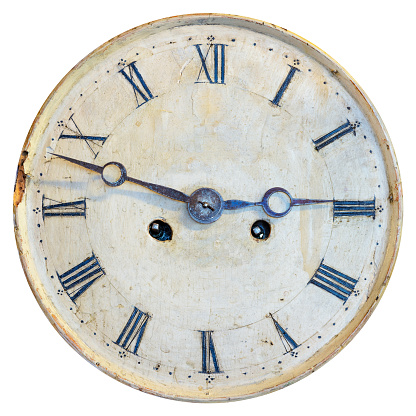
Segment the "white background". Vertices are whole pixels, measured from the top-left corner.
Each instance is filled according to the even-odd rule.
[[[205,415],[214,412],[220,415],[288,414],[355,415],[415,414],[415,315],[416,278],[414,268],[415,205],[415,95],[415,14],[410,0],[379,1],[272,0],[240,1],[212,0],[206,3],[194,1],[104,1],[10,1],[2,4],[0,81],[1,161],[1,262],[2,266],[0,307],[1,389],[0,411],[4,415],[40,414],[45,415],[92,414],[96,415],[191,414]],[[95,369],[74,352],[52,327],[38,306],[25,280],[14,241],[12,217],[12,197],[15,174],[21,148],[33,120],[44,101],[61,78],[80,60],[97,47],[121,32],[155,19],[196,12],[212,12],[242,15],[274,23],[300,35],[320,47],[346,68],[364,89],[374,103],[385,123],[392,139],[401,170],[405,199],[405,219],[400,252],[392,279],[380,304],[366,325],[347,348],[315,373],[286,389],[258,398],[232,403],[211,405],[176,402],[141,393],[117,382]]]

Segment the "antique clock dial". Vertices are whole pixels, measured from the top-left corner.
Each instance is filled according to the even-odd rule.
[[[392,146],[381,120],[364,93],[335,61],[301,38],[275,26],[244,18],[220,15],[191,15],[165,19],[132,29],[97,49],[72,69],[51,94],[35,120],[20,158],[14,198],[17,243],[27,278],[42,309],[66,341],[102,371],[135,388],[170,398],[200,401],[246,398],[281,388],[305,376],[338,352],[353,336],[372,312],[390,277],[397,251],[401,228],[402,204],[400,178]]]

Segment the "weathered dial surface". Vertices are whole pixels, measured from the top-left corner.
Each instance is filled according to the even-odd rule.
[[[201,401],[243,398],[280,388],[312,371],[343,347],[370,314],[391,275],[401,230],[401,188],[397,165],[388,135],[370,102],[344,70],[326,55],[297,36],[263,22],[219,15],[196,15],[171,18],[136,28],[103,45],[77,65],[54,90],[36,119],[22,153],[14,201],[17,240],[27,277],[43,310],[68,342],[101,370],[134,387],[167,397]]]

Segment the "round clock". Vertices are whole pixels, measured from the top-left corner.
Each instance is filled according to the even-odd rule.
[[[20,158],[14,197],[15,227],[18,247],[27,279],[43,311],[66,341],[97,368],[134,388],[169,398],[198,401],[216,401],[245,398],[282,388],[309,374],[341,350],[366,321],[381,296],[390,277],[398,249],[402,217],[401,181],[390,139],[372,103],[345,70],[315,46],[288,31],[263,22],[232,16],[204,14],[174,17],[147,24],[124,33],[95,50],[71,70],[50,95],[33,123]]]

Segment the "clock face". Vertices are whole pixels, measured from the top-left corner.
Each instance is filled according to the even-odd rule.
[[[98,368],[135,388],[167,397],[201,401],[244,398],[281,388],[313,371],[345,345],[372,311],[389,279],[397,252],[401,226],[401,189],[397,166],[389,138],[373,106],[345,71],[325,54],[293,34],[262,22],[219,15],[199,15],[171,18],[133,29],[105,44],[79,63],[54,90],[34,122],[19,163],[14,203],[18,245],[28,280],[43,310],[64,338]]]

